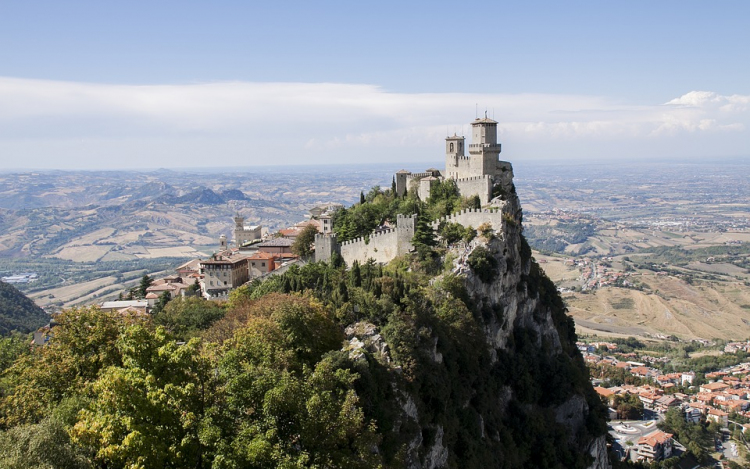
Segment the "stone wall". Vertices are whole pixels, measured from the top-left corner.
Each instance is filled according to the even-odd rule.
[[[367,240],[363,238],[357,238],[340,244],[340,253],[347,265],[351,265],[355,260],[361,264],[371,258],[380,263],[386,263],[398,256],[406,254],[413,249],[412,239],[414,235],[415,225],[415,216],[406,217],[398,214],[396,228],[384,231],[372,233]]]
[[[340,248],[337,242],[335,234],[325,234],[317,233],[315,236],[315,262],[326,261],[326,262],[330,261],[333,252],[340,252]]]
[[[456,179],[455,181],[461,195],[465,197],[471,197],[475,195],[479,196],[481,205],[487,205],[491,199],[493,181],[492,183],[492,176],[486,175],[468,178]]]
[[[440,219],[433,223],[432,227],[436,229],[441,222],[459,223],[465,227],[472,226],[475,230],[481,225],[485,223],[489,223],[495,231],[501,230],[503,222],[503,211],[500,207],[489,209],[466,209],[449,216]]]
[[[395,228],[370,234],[367,240],[363,237],[343,242],[339,244],[334,235],[317,234],[315,240],[315,261],[329,261],[333,252],[339,252],[347,265],[351,265],[355,260],[362,264],[371,258],[380,263],[386,263],[398,256],[404,255],[413,249],[412,239],[415,231],[415,215],[409,216],[398,215]]]
[[[341,243],[341,254],[347,265],[351,266],[354,261],[361,263],[366,262],[370,257],[379,263],[386,263],[397,256],[398,238],[395,228],[384,232],[370,234],[368,241],[363,238],[359,238]]]

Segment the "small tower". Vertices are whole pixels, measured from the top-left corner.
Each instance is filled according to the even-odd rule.
[[[223,234],[219,236],[220,251],[226,251],[228,248],[227,239],[226,235]]]
[[[458,178],[462,177],[459,168],[459,159],[465,156],[464,150],[465,142],[465,137],[461,136],[457,136],[454,132],[454,135],[446,138],[446,173],[445,177],[452,178]]]
[[[234,237],[235,243],[238,248],[242,246],[246,242],[246,238],[244,230],[244,218],[238,212],[234,218],[235,224]]]
[[[472,143],[470,144],[469,151],[471,159],[471,170],[472,176],[482,176],[486,175],[495,176],[497,171],[501,146],[497,141],[497,122],[487,117],[486,112],[483,119],[478,118],[471,123],[472,127]]]

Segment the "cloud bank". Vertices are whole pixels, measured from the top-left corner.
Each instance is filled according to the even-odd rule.
[[[740,156],[749,155],[750,96],[736,95],[727,96],[705,91],[692,91],[656,104],[630,103],[599,96],[536,94],[396,93],[371,85],[324,83],[263,83],[231,82],[141,86],[60,82],[0,77],[0,169],[22,168],[94,168],[207,167],[279,164],[436,162],[442,159],[444,136],[455,133],[469,135],[469,123],[475,116],[475,106],[498,121],[505,159],[589,159],[599,161],[644,157],[689,157]]]

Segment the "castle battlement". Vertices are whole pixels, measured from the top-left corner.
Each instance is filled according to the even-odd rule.
[[[432,223],[432,227],[436,230],[441,223],[458,223],[466,227],[471,226],[475,228],[484,223],[488,223],[496,229],[501,226],[503,219],[503,208],[498,207],[493,208],[479,209],[465,209],[445,217],[443,217]]]
[[[410,179],[421,179],[423,178],[432,176],[432,173],[424,172],[422,173],[412,173],[407,177]]]
[[[366,237],[359,237],[348,240],[341,243],[341,246],[345,246],[357,243],[363,243],[367,244],[380,237],[390,235],[396,233],[397,229],[392,228],[384,230],[374,231]]]
[[[446,138],[445,157],[445,169],[440,171],[436,170],[419,173],[411,173],[405,170],[399,171],[394,177],[396,194],[403,196],[410,190],[411,182],[419,179],[418,196],[425,201],[429,196],[432,182],[423,180],[431,176],[437,180],[452,179],[457,182],[459,193],[465,197],[478,196],[482,205],[486,205],[490,203],[497,187],[507,193],[512,189],[512,167],[509,163],[499,160],[501,145],[497,140],[497,122],[486,116],[482,119],[478,118],[471,123],[472,131],[472,143],[468,145],[469,155],[465,155],[465,137],[454,135]]]
[[[466,177],[462,178],[458,178],[454,179],[458,184],[458,182],[471,181],[477,181],[482,180],[489,179],[493,176],[487,175],[482,175],[480,176]]]

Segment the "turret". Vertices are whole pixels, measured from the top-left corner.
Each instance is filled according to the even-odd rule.
[[[499,154],[501,151],[501,146],[497,141],[497,122],[487,117],[485,112],[485,117],[481,119],[479,117],[472,122],[472,142],[469,147],[469,152],[472,159],[471,164],[471,172],[473,176],[479,176],[486,175],[495,176],[498,168]]]
[[[456,178],[460,177],[459,164],[459,158],[466,156],[464,152],[465,146],[465,137],[455,135],[446,138],[446,172],[445,176],[451,178]]]

